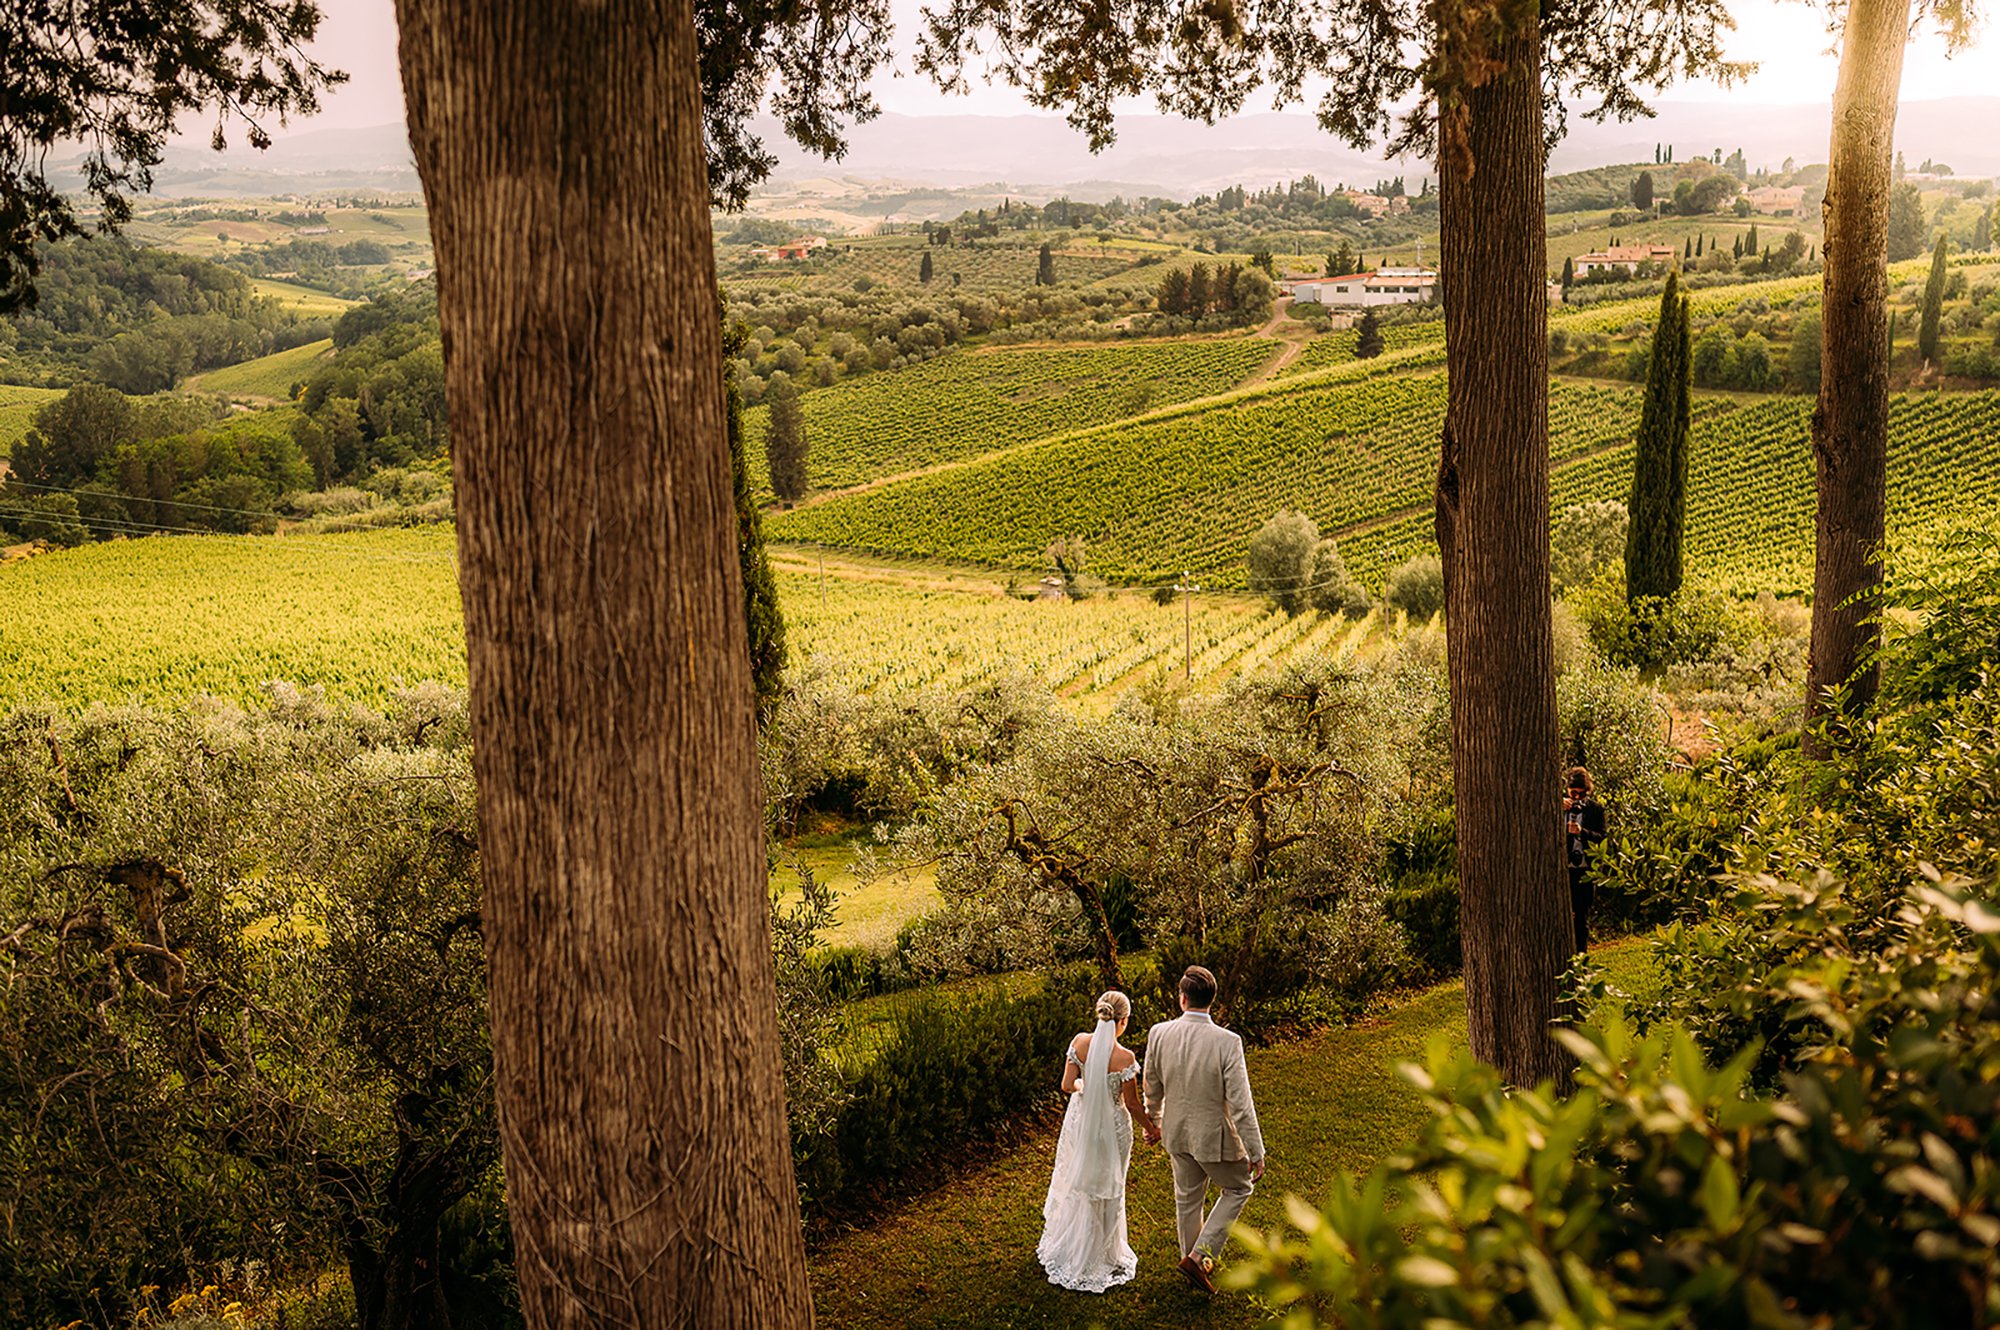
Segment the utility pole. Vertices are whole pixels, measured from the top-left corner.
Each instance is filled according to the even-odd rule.
[[[1184,612],[1184,682],[1191,682],[1191,595],[1203,589],[1197,584],[1191,582],[1191,572],[1184,570],[1182,581],[1176,585],[1175,589],[1183,594]]]

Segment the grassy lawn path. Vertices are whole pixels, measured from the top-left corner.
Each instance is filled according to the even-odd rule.
[[[1101,1296],[1070,1293],[1049,1285],[1034,1255],[1056,1137],[1051,1127],[1016,1149],[822,1248],[809,1262],[819,1322],[839,1330],[849,1327],[1245,1327],[1261,1323],[1257,1308],[1243,1295],[1197,1296],[1176,1272],[1170,1164],[1159,1149],[1135,1145],[1128,1200],[1130,1236],[1140,1264],[1135,1281]],[[1422,1058],[1427,1040],[1437,1031],[1464,1040],[1463,990],[1457,981],[1423,992],[1372,1020],[1274,1048],[1250,1050],[1250,1072],[1272,1165],[1244,1214],[1245,1222],[1264,1228],[1280,1224],[1288,1191],[1317,1201],[1339,1170],[1364,1171],[1414,1133],[1425,1112],[1416,1094],[1394,1074],[1395,1063]],[[1644,949],[1627,941],[1593,953],[1623,983],[1645,961]]]

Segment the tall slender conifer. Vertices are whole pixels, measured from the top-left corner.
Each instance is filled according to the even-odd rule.
[[[1673,596],[1683,582],[1683,543],[1688,442],[1691,422],[1690,369],[1690,329],[1688,300],[1680,294],[1677,274],[1668,273],[1648,367],[1647,389],[1636,444],[1626,552],[1627,602]]]

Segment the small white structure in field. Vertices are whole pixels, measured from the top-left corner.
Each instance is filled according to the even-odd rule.
[[[1420,303],[1434,298],[1438,276],[1435,270],[1415,267],[1384,267],[1373,271],[1337,276],[1297,284],[1293,293],[1295,301],[1338,306],[1360,307]]]

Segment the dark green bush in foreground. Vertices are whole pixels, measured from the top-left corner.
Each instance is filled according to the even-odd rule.
[[[954,1154],[973,1142],[989,1138],[1035,1106],[1058,1102],[1063,1049],[1071,1036],[1088,1027],[1097,990],[1088,967],[1071,967],[1054,973],[1040,991],[1021,997],[935,992],[909,996],[896,1006],[887,1037],[858,1069],[843,1074],[842,1101],[819,1133],[794,1138],[794,1155],[801,1200],[810,1222],[849,1208],[909,1180],[919,1169],[947,1170]]]
[[[1599,1028],[1561,1034],[1580,1062],[1576,1095],[1505,1091],[1493,1071],[1440,1047],[1410,1076],[1436,1111],[1415,1145],[1362,1180],[1344,1180],[1321,1213],[1294,1201],[1291,1232],[1261,1236],[1239,1279],[1287,1311],[1287,1326],[1448,1327],[1962,1327],[2000,1325],[2000,907],[1992,888],[2000,845],[2000,695],[1992,676],[2000,639],[2000,537],[1978,532],[1899,559],[1879,700],[1865,716],[1839,727],[1836,759],[1811,763],[1796,748],[1759,744],[1715,765],[1675,796],[1619,870],[1629,880],[1647,871],[1681,920],[1656,942],[1662,990]]]

